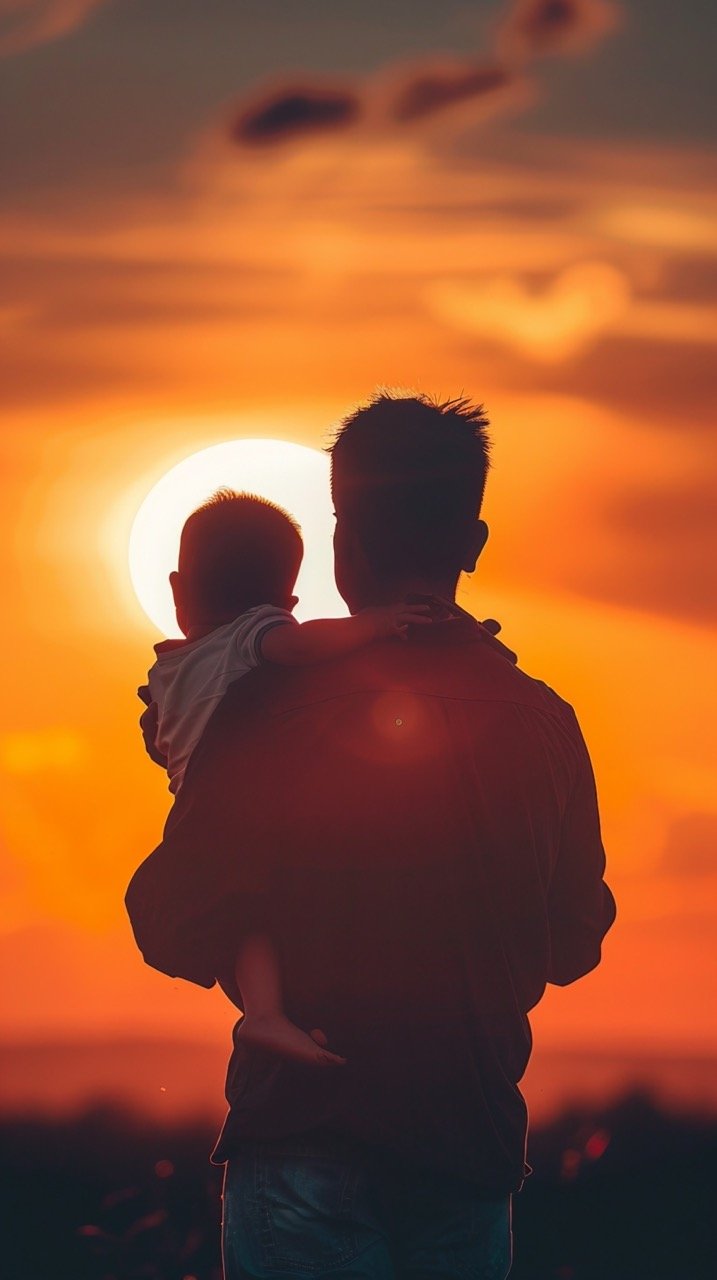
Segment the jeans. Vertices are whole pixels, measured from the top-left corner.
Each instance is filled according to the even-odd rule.
[[[506,1280],[512,1260],[511,1196],[484,1200],[472,1185],[456,1177],[404,1167],[384,1155],[316,1134],[275,1141],[249,1141],[227,1162],[223,1200],[223,1256],[225,1280],[268,1280],[272,1277],[323,1280]]]

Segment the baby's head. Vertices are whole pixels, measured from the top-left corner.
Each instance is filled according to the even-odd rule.
[[[286,512],[263,498],[223,488],[190,515],[183,527],[180,542],[178,569],[170,577],[179,627],[186,636],[193,630],[210,630],[230,621],[252,607],[265,603],[289,610],[297,603],[293,591],[303,555],[303,544],[298,525]]]

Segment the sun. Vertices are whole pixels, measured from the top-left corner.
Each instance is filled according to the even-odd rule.
[[[319,450],[276,439],[239,439],[217,444],[190,455],[167,472],[148,493],[134,518],[129,541],[129,571],[136,595],[147,616],[166,637],[179,637],[168,576],[177,566],[179,539],[183,524],[192,511],[222,486],[253,493],[279,504],[300,522],[305,551],[296,590],[300,600],[295,612],[299,620],[315,617],[344,615],[348,612],[334,584],[332,547],[333,519],[329,479],[330,460]]]

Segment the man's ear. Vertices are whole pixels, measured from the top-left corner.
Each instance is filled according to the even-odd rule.
[[[366,555],[359,541],[344,521],[337,520],[334,535],[334,575],[337,588],[351,613],[355,613],[366,604],[371,595],[370,588],[372,577]]]
[[[182,585],[179,573],[176,571],[172,571],[169,576],[169,582],[172,592],[175,608],[179,608],[181,604],[182,594]]]
[[[474,571],[478,560],[486,544],[489,534],[489,530],[485,521],[478,519],[473,525],[469,539],[465,557],[461,567],[464,572],[470,573]]]

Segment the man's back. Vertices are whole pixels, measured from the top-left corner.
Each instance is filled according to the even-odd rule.
[[[522,1179],[526,1112],[517,1086],[531,1050],[527,1013],[540,997],[546,981],[570,982],[598,963],[601,940],[615,912],[602,880],[604,864],[590,764],[573,713],[552,691],[522,674],[479,626],[451,621],[403,643],[385,642],[337,663],[295,671],[260,671],[228,692],[193,759],[162,844],[138,875],[128,898],[139,940],[149,962],[201,982],[229,978],[240,929],[267,923],[280,949],[287,1014],[302,1026],[324,1028],[331,1048],[349,1059],[346,1067],[326,1073],[243,1049],[239,1028],[227,1087],[231,1109],[218,1154],[223,1159],[242,1137],[272,1138],[317,1129],[385,1147],[420,1164],[462,1174],[490,1193],[514,1189]],[[171,902],[161,899],[172,873]]]

